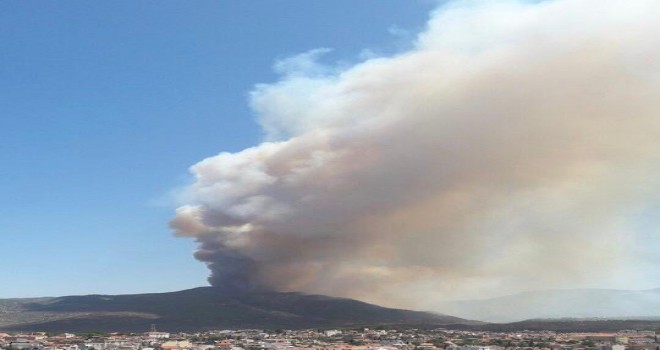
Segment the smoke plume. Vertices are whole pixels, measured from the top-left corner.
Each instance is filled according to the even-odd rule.
[[[642,246],[659,246],[652,233],[653,209],[658,207],[660,180],[660,2],[656,0],[559,0],[534,3],[522,1],[462,1],[449,3],[434,11],[410,50],[387,57],[370,58],[346,68],[327,67],[316,62],[325,50],[316,50],[276,63],[281,80],[256,86],[249,100],[265,132],[264,142],[236,153],[220,153],[191,166],[196,180],[182,194],[184,202],[171,223],[178,236],[193,237],[200,245],[195,257],[209,265],[211,285],[235,289],[260,288],[347,296],[394,306],[429,307],[440,300],[498,295],[523,290],[567,287],[632,285],[658,265]]]

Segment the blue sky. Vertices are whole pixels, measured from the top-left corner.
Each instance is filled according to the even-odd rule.
[[[333,48],[323,59],[331,61],[355,61],[365,48],[383,54],[401,49],[409,36],[421,30],[435,2],[402,0],[322,1],[295,0],[263,1],[14,1],[0,2],[0,229],[2,248],[0,263],[1,297],[10,297],[97,293],[123,293],[177,290],[206,284],[207,268],[192,257],[194,241],[173,237],[167,225],[177,204],[162,199],[191,180],[187,167],[221,151],[236,151],[257,143],[262,137],[247,103],[247,94],[255,84],[274,81],[273,61],[316,48]]]

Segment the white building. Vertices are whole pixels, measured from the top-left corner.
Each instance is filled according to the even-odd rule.
[[[153,331],[151,332],[147,332],[147,337],[151,339],[169,339],[170,337],[170,333],[165,332],[161,332]]]

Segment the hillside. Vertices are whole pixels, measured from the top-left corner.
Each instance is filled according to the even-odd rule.
[[[212,329],[253,328],[305,328],[384,324],[411,325],[442,325],[458,323],[475,324],[473,322],[454,317],[422,312],[386,308],[354,300],[296,293],[258,292],[234,294],[212,287],[202,287],[178,292],[128,295],[95,295],[29,299],[10,299],[0,300],[0,329],[7,331],[98,331],[147,331],[151,324],[156,324],[161,331],[186,331]]]

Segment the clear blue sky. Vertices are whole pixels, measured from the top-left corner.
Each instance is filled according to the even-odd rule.
[[[364,48],[383,53],[401,49],[401,31],[413,34],[421,29],[435,1],[386,0],[174,1],[35,1],[13,0],[0,2],[0,211],[1,256],[0,261],[0,297],[35,296],[98,293],[123,293],[178,290],[206,284],[207,269],[193,258],[194,241],[172,237],[167,224],[172,217],[175,203],[162,204],[169,192],[190,182],[187,167],[221,151],[236,151],[256,143],[262,137],[248,106],[246,96],[255,83],[274,81],[273,60],[321,47],[335,49],[325,59],[332,61],[354,61]]]

